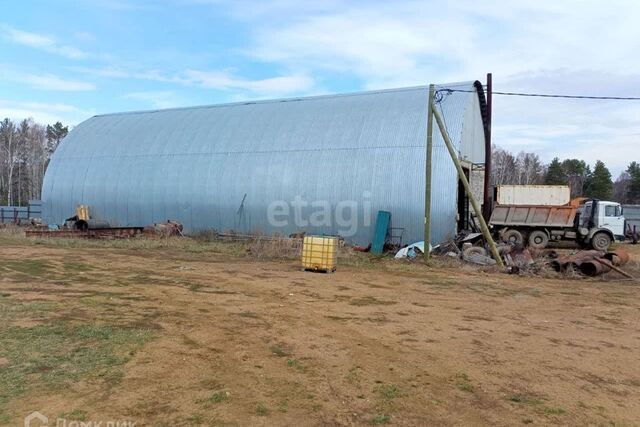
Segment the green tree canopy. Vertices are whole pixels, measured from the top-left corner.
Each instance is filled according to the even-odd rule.
[[[613,187],[611,173],[602,161],[598,160],[595,165],[593,171],[589,176],[586,185],[586,196],[603,200],[608,200],[611,198]]]
[[[627,198],[630,203],[636,204],[640,203],[640,165],[635,160],[629,164],[626,171],[629,176],[629,183],[627,189]]]
[[[50,153],[53,153],[62,139],[68,134],[68,126],[63,126],[61,122],[57,122],[53,125],[47,125],[46,129],[47,143],[47,148]]]
[[[560,161],[559,158],[555,157],[548,166],[544,181],[545,185],[567,185],[567,179]]]

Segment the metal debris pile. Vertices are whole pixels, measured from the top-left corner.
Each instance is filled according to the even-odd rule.
[[[168,220],[160,223],[155,223],[151,225],[144,228],[144,235],[153,235],[161,237],[179,236],[183,236],[183,225],[179,222],[172,220]]]
[[[624,271],[621,267],[628,263],[630,259],[629,253],[621,249],[609,252],[593,250],[579,250],[571,252],[559,252],[552,250],[539,250],[526,247],[521,244],[500,244],[497,248],[506,268],[505,272],[512,274],[541,275],[550,272],[557,272],[563,274],[576,274],[594,277],[614,272],[628,278],[634,278],[630,274]],[[485,267],[495,266],[497,262],[491,256],[480,233],[473,233],[459,236],[454,240],[442,243],[433,247],[430,253],[434,256],[444,256],[460,259],[467,263]],[[395,258],[416,259],[422,258],[424,247],[424,242],[417,242],[400,250],[396,253]]]
[[[597,276],[602,275],[611,271],[615,271],[629,278],[634,278],[619,267],[628,263],[630,256],[626,251],[620,250],[609,252],[605,252],[594,250],[584,250],[569,254],[558,254],[554,251],[548,252],[549,263],[554,270],[563,273],[570,271],[578,271],[587,276]]]

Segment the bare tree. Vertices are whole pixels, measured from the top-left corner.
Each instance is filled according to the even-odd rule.
[[[543,183],[544,177],[545,169],[537,154],[521,151],[517,156],[516,160],[517,176],[517,184],[523,185],[538,184]]]
[[[24,205],[31,199],[36,199],[40,197],[45,170],[52,152],[69,130],[58,122],[53,126],[45,126],[37,123],[30,119],[22,120],[18,126],[9,119],[4,119],[0,124],[0,203]]]
[[[16,158],[17,153],[16,146],[16,128],[13,122],[7,118],[0,122],[0,148],[3,154],[4,185],[6,193],[6,200],[9,205],[13,204],[13,188],[14,184],[13,180],[15,167],[17,163]]]
[[[491,175],[492,185],[519,184],[519,185],[538,184],[544,180],[545,168],[538,155],[533,153],[521,152],[515,157],[511,152],[499,147],[494,147],[492,155],[492,173]]]
[[[499,147],[494,147],[492,154],[492,159],[491,184],[494,186],[506,184],[512,184],[516,183],[516,160],[513,154]]]
[[[624,170],[619,176],[614,183],[613,188],[613,194],[612,199],[621,203],[630,203],[628,195],[631,181],[631,177],[629,173]]]

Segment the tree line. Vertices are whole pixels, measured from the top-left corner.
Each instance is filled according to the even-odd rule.
[[[618,201],[624,204],[640,204],[640,166],[638,162],[632,161],[624,172],[613,182],[611,172],[602,161],[597,160],[592,167],[583,160],[572,158],[561,160],[557,157],[548,164],[543,163],[537,154],[522,151],[516,155],[500,147],[494,147],[492,153],[492,166],[491,181],[492,185],[523,185],[534,184],[557,185],[569,185],[571,192],[571,198],[584,197]]]
[[[0,122],[0,205],[14,205],[22,206],[27,205],[29,199],[40,199],[44,174],[52,154],[60,142],[68,134],[68,127],[59,122],[52,125],[44,125],[37,123],[31,118],[16,122],[6,118]]]

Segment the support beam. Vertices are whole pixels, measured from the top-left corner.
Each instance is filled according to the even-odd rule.
[[[480,227],[483,235],[489,246],[492,256],[500,267],[504,267],[504,264],[491,235],[480,208],[472,193],[469,183],[465,175],[459,160],[458,155],[455,151],[452,143],[445,126],[442,116],[435,106],[435,103],[432,99],[430,106],[444,140],[446,146],[457,170],[459,178],[462,182],[477,217],[480,223]]]
[[[424,260],[428,261],[430,257],[430,247],[431,203],[432,170],[432,157],[433,135],[433,115],[432,106],[434,101],[435,91],[435,87],[432,83],[429,88],[428,118],[427,125],[427,138],[426,151],[425,196],[424,239]]]

